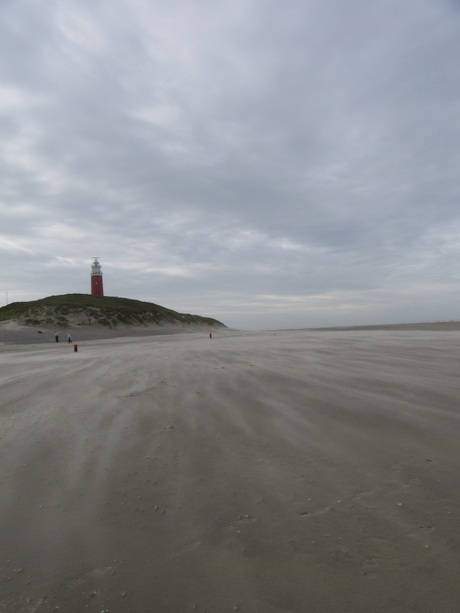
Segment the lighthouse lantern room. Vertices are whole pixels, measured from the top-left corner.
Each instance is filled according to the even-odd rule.
[[[96,296],[104,296],[103,287],[103,279],[101,267],[97,257],[95,257],[92,265],[91,276],[91,295]]]

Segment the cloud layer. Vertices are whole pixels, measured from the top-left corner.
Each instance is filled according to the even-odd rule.
[[[152,301],[177,310],[213,316],[234,327],[271,328],[450,319],[459,319],[459,191],[460,7],[454,1],[415,0],[368,3],[361,0],[289,0],[281,5],[270,0],[236,0],[222,2],[173,0],[79,0],[57,1],[7,0],[0,6],[0,243],[2,288],[12,302],[71,292],[88,292],[91,257],[100,256],[106,293]]]

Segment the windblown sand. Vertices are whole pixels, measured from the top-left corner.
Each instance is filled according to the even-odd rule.
[[[332,612],[360,613],[409,612],[453,613],[460,610],[460,334],[458,330],[389,329],[352,331],[215,332],[212,341],[206,333],[83,341],[76,352],[67,343],[0,344],[0,611],[32,613],[48,611],[109,613]]]

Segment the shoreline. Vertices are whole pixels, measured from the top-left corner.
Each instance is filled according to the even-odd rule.
[[[451,322],[438,322],[391,324],[336,327],[262,330],[238,330],[226,327],[215,327],[207,325],[192,325],[188,326],[174,325],[157,325],[137,327],[131,326],[110,329],[102,326],[90,325],[63,330],[59,330],[60,343],[67,343],[67,334],[71,335],[72,343],[78,343],[82,341],[119,339],[117,338],[137,338],[163,336],[182,334],[212,334],[222,335],[238,333],[245,334],[310,333],[337,332],[371,332],[375,331],[400,332],[412,331],[453,332],[460,331],[460,320]],[[51,343],[55,343],[55,330],[48,328],[39,328],[31,326],[25,326],[12,321],[0,322],[0,345],[39,345]]]

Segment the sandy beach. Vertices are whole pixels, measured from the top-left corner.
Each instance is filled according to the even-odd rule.
[[[4,332],[0,345],[0,612],[133,613],[231,612],[252,613],[310,612],[355,613],[453,613],[460,610],[460,451],[460,329],[445,327],[403,329],[256,332],[215,331],[211,340],[208,332],[80,338],[77,352],[68,343]]]

